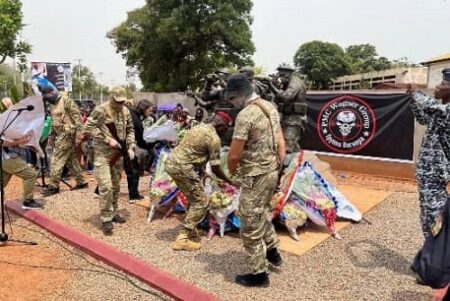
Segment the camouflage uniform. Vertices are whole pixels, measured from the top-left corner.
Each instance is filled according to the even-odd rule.
[[[53,147],[53,156],[51,162],[49,189],[58,189],[62,171],[65,165],[67,166],[71,174],[75,179],[78,185],[82,185],[86,183],[80,163],[77,159],[76,154],[76,135],[80,133],[83,127],[81,121],[80,112],[77,105],[64,92],[57,103],[52,107],[51,112],[53,122],[52,126],[55,139]]]
[[[193,230],[205,217],[207,213],[209,202],[209,198],[204,190],[204,185],[200,175],[205,169],[206,163],[209,161],[212,166],[220,165],[220,150],[221,146],[220,139],[214,127],[210,124],[205,124],[201,123],[187,132],[185,137],[169,156],[165,164],[165,170],[172,178],[189,201],[189,207],[183,222],[183,227],[188,230]]]
[[[250,103],[238,114],[235,124],[233,136],[233,140],[246,140],[242,158],[238,167],[238,175],[242,178],[239,211],[241,218],[241,236],[245,250],[250,256],[250,263],[252,270],[252,274],[267,272],[266,250],[276,248],[279,242],[271,220],[270,203],[277,184],[279,166],[277,150],[277,139],[272,137],[269,120],[258,105]],[[270,114],[275,137],[281,130],[278,112],[273,105],[262,99],[256,100],[263,105]]]
[[[126,141],[129,149],[134,149],[135,145],[134,130],[129,111],[124,105],[121,112],[116,112],[111,109],[110,104],[111,100],[96,107],[90,116],[84,129],[83,134],[89,134],[93,136],[94,144],[94,174],[98,183],[100,198],[101,218],[102,222],[110,222],[116,214],[118,207],[118,203],[120,188],[120,182],[122,167],[122,158],[120,158],[111,166],[110,164],[112,159],[117,156],[119,150],[111,148],[108,144],[110,139],[114,139],[106,124],[114,123],[117,130],[118,139]]]
[[[297,74],[293,73],[285,90],[279,93],[275,96],[275,100],[278,106],[278,110],[282,115],[282,119],[281,124],[283,129],[284,137],[286,141],[286,149],[288,153],[298,152],[300,149],[299,141],[306,122],[306,113],[307,109],[306,98],[306,88],[303,81],[299,77]]]
[[[437,217],[441,211],[448,197],[446,188],[449,182],[450,176],[450,159],[445,154],[446,149],[445,146],[450,144],[450,104],[444,105],[440,104],[434,99],[425,95],[422,92],[418,91],[412,94],[413,100],[411,107],[418,122],[427,127],[422,143],[416,167],[416,177],[418,182],[422,229],[425,238],[431,235],[431,227]]]

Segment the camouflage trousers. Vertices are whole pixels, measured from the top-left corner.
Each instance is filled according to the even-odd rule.
[[[35,170],[30,166],[22,159],[19,157],[5,160],[2,163],[3,171],[2,169],[3,177],[3,185],[5,188],[12,176],[15,175],[23,180],[23,200],[33,200],[33,194],[35,187],[36,178],[37,174]]]
[[[426,179],[418,178],[419,195],[420,207],[420,218],[424,237],[426,238],[432,235],[431,232],[431,228],[434,223],[441,212],[446,202],[448,197],[448,193],[446,189],[447,182],[443,181],[437,181],[433,182]]]
[[[283,134],[286,142],[286,152],[288,153],[292,153],[300,151],[301,147],[300,146],[300,140],[302,132],[303,131],[301,126],[299,125],[291,125],[284,123],[282,123]]]
[[[94,174],[98,184],[100,199],[100,217],[102,222],[107,222],[112,220],[118,209],[118,202],[120,189],[120,185],[122,166],[122,157],[112,166],[110,166],[110,162],[112,155],[108,153],[106,154],[100,151],[95,151]]]
[[[78,160],[76,155],[75,140],[75,133],[73,134],[61,133],[63,134],[56,135],[56,139],[54,145],[53,152],[53,156],[51,162],[50,176],[49,183],[49,187],[55,188],[59,187],[59,183],[64,166],[67,166],[72,177],[73,176],[78,184],[84,183],[85,179],[83,175],[83,171]]]
[[[241,184],[241,189],[239,209],[241,220],[241,226],[240,233],[244,247],[250,258],[251,273],[255,274],[267,271],[266,251],[278,246],[279,242],[271,220],[271,202],[278,180],[278,171],[273,171],[266,174],[250,177],[244,177]]]
[[[172,178],[180,190],[185,195],[189,202],[186,214],[183,220],[183,227],[186,229],[191,230],[195,229],[200,222],[205,218],[208,212],[209,202],[209,198],[205,192],[203,181],[196,172],[192,165],[178,165],[167,159],[165,166],[165,170]]]

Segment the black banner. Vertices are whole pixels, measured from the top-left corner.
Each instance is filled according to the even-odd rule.
[[[309,150],[395,159],[412,160],[414,144],[414,117],[409,106],[409,95],[403,94],[308,94],[307,98],[308,106],[308,123],[301,142],[302,148]]]

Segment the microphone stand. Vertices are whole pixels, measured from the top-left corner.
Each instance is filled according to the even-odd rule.
[[[2,223],[1,227],[0,240],[0,244],[4,245],[8,242],[15,242],[20,244],[29,245],[37,245],[37,243],[32,241],[28,241],[18,240],[9,239],[8,235],[5,231],[5,194],[4,189],[3,166],[3,136],[5,132],[11,125],[20,115],[22,112],[22,110],[18,110],[16,115],[3,129],[0,134],[0,190],[1,212]]]

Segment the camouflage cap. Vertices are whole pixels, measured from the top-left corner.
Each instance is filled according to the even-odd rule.
[[[111,94],[110,94],[112,99],[117,102],[123,102],[127,101],[126,89],[124,87],[120,86],[116,87],[115,87],[111,90]]]

